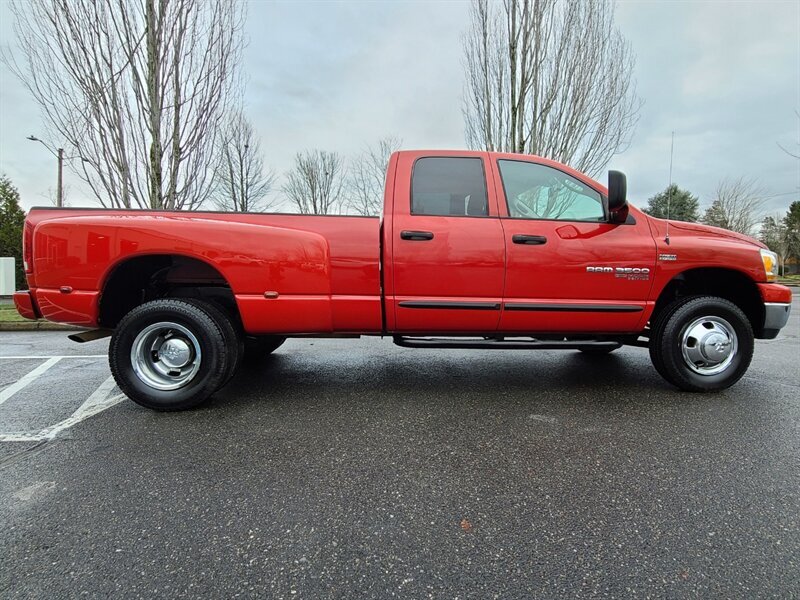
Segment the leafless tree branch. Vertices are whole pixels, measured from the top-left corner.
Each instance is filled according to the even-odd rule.
[[[392,153],[399,150],[402,144],[400,138],[389,136],[378,141],[377,145],[367,147],[351,165],[347,183],[347,198],[346,207],[349,212],[366,216],[380,215],[383,208],[383,199],[386,175],[389,159]]]
[[[612,155],[626,148],[636,124],[641,103],[636,94],[632,76],[635,60],[631,49],[614,23],[614,4],[606,0],[592,0],[561,2],[554,0],[504,0],[500,2],[473,0],[471,8],[471,26],[463,38],[466,85],[463,111],[468,145],[473,148],[535,154],[558,160],[590,174],[596,174],[607,164]]]
[[[282,189],[286,197],[301,214],[331,214],[339,210],[346,176],[344,159],[338,153],[316,150],[296,154],[294,167],[287,173],[285,182]]]
[[[245,4],[236,0],[11,0],[20,62],[7,52],[1,57],[26,86],[39,105],[50,136],[62,140],[71,153],[80,157],[73,168],[104,206],[142,208],[195,209],[211,194],[215,144],[220,122],[232,98],[232,85],[239,69]]]
[[[265,169],[259,140],[256,136],[252,126],[246,118],[241,110],[236,110],[228,116],[221,134],[215,176],[214,202],[218,210],[244,212],[263,212],[274,206],[276,202],[266,198],[276,180],[274,172]]]
[[[703,217],[702,222],[706,224],[716,226],[747,235],[752,235],[756,226],[760,220],[766,194],[765,188],[754,179],[741,177],[737,179],[726,179],[720,182],[715,193],[715,198]]]

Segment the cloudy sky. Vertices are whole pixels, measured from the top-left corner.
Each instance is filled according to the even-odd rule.
[[[636,80],[644,104],[631,147],[613,157],[608,166],[628,173],[629,198],[638,205],[668,184],[670,135],[675,130],[674,182],[700,196],[702,205],[708,205],[720,178],[745,176],[756,178],[769,190],[768,212],[783,211],[800,193],[800,163],[777,147],[800,148],[800,52],[800,1],[746,2],[618,2],[617,21],[637,56]],[[467,2],[280,2],[252,1],[246,30],[249,40],[243,67],[249,79],[245,108],[261,138],[267,164],[280,173],[288,168],[295,152],[309,148],[335,150],[350,156],[387,134],[401,137],[405,148],[463,148],[461,36],[468,23]],[[47,204],[55,186],[55,161],[42,146],[25,140],[27,135],[43,132],[38,109],[5,66],[0,65],[0,171],[10,176],[20,190],[24,206]],[[0,0],[0,45],[13,45],[11,14],[5,0]],[[79,179],[68,175],[70,205],[92,205]]]

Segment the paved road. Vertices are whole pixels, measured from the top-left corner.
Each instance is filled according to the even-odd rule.
[[[205,408],[181,414],[158,414],[117,399],[104,358],[105,342],[74,346],[60,333],[0,333],[2,356],[70,356],[56,361],[0,358],[0,440],[0,467],[0,597],[232,597],[451,598],[616,596],[797,597],[800,593],[800,310],[796,296],[791,323],[779,340],[758,343],[753,367],[735,388],[714,396],[679,393],[657,377],[644,350],[625,348],[608,357],[590,358],[574,352],[480,352],[406,350],[383,340],[292,340],[264,361],[241,374]]]

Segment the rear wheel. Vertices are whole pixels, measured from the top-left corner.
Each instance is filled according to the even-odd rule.
[[[167,411],[192,408],[207,400],[225,381],[229,373],[231,354],[223,331],[208,309],[196,302],[176,299],[160,299],[143,304],[130,311],[119,323],[112,336],[109,348],[109,362],[112,374],[121,390],[135,402],[148,408]]]
[[[223,334],[230,357],[228,363],[228,367],[224,381],[221,387],[225,385],[233,376],[237,371],[241,364],[245,352],[244,336],[241,331],[241,327],[230,318],[221,307],[209,301],[191,298],[182,299],[196,306],[208,314],[215,322]]]
[[[737,306],[725,299],[709,296],[699,296],[679,300],[666,308],[653,327],[650,342],[650,356],[656,369],[667,381],[686,391],[701,392],[719,391],[728,388],[739,380],[749,367],[754,349],[754,338],[751,326],[746,316]]]

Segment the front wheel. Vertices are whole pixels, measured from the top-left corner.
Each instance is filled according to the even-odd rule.
[[[698,296],[680,300],[665,308],[653,326],[650,342],[650,356],[655,367],[666,380],[683,390],[695,392],[709,392],[723,390],[733,385],[744,375],[750,364],[754,348],[754,336],[748,319],[739,308],[728,300],[711,296]]]
[[[151,409],[167,411],[188,409],[203,403],[226,381],[231,357],[224,333],[212,314],[199,303],[175,299],[161,299],[145,303],[131,310],[120,322],[112,335],[109,347],[109,362],[112,374],[121,390],[136,403]]]

